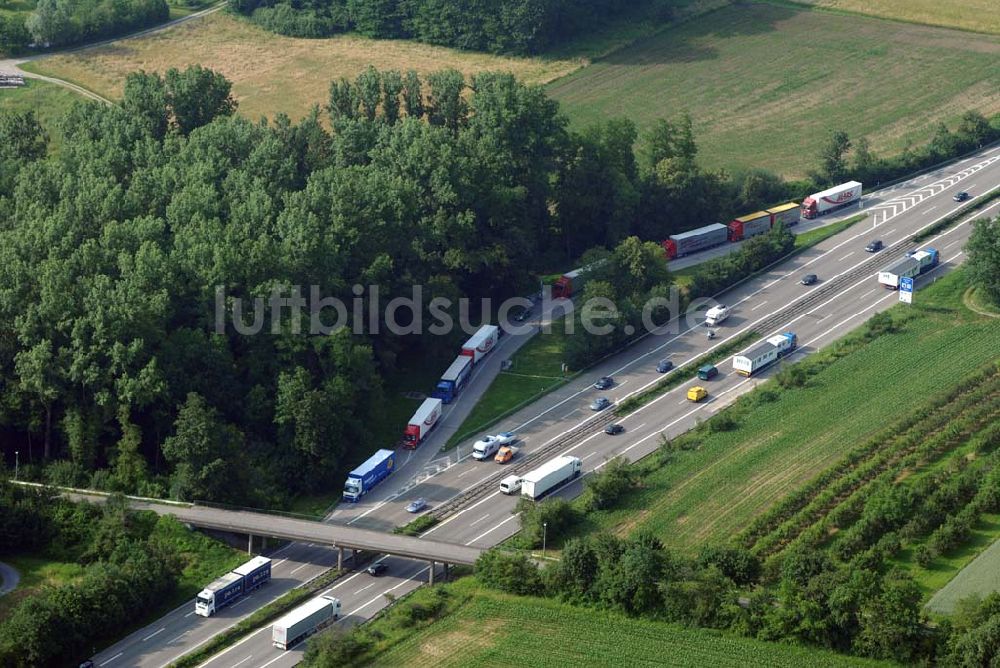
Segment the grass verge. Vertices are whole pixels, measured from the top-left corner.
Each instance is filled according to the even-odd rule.
[[[85,101],[81,96],[63,87],[50,83],[26,78],[24,87],[0,90],[0,111],[33,111],[38,119],[50,136],[50,151],[58,152],[63,142],[56,121],[62,117],[76,101]]]
[[[410,536],[418,536],[439,523],[439,519],[431,515],[423,515],[403,526],[397,527],[393,530],[393,534],[398,534]]]

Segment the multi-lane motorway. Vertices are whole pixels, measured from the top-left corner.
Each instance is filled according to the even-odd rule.
[[[962,189],[977,197],[1000,185],[1000,149],[994,149],[864,198],[866,220],[718,297],[735,310],[714,340],[708,340],[703,327],[681,323],[679,329],[650,336],[497,425],[496,430],[518,431],[522,456],[551,448],[569,432],[583,430],[596,415],[587,409],[591,400],[600,393],[618,402],[663,377],[654,370],[659,359],[669,358],[679,367],[751,329],[762,336],[791,329],[799,335],[798,359],[835,340],[874,313],[896,304],[897,295],[878,286],[874,275],[889,257],[863,252],[868,240],[880,238],[892,252],[902,252],[892,247],[963,206],[951,200]],[[96,656],[98,666],[161,666],[199,645],[276,594],[327,569],[336,559],[331,549],[292,543],[275,554],[275,581],[250,600],[207,620],[180,609]],[[599,429],[572,440],[546,456],[567,453],[582,457],[585,471],[593,470],[615,455],[623,454],[634,460],[656,449],[660,434],[674,436],[711,415],[767,377],[766,373],[748,380],[733,373],[729,360],[718,364],[722,374],[711,382],[712,397],[702,404],[691,404],[682,397],[687,383],[629,415],[616,419],[627,428],[623,435],[608,438]],[[403,508],[412,498],[427,497],[433,510],[496,472],[496,464],[471,461],[467,444],[462,458],[441,458],[417,480],[408,480],[416,468],[385,483],[380,493],[364,503],[335,511],[332,521],[385,531],[413,519]],[[388,574],[375,578],[359,572],[341,579],[328,591],[342,600],[346,624],[369,618],[389,601],[419,586],[427,578],[427,563],[388,557]],[[483,547],[495,544],[517,531],[517,518],[510,513],[517,499],[489,491],[427,532],[437,540]],[[282,652],[271,647],[269,627],[253,634],[205,664],[212,667],[290,667],[301,659],[302,647]],[[937,277],[960,263],[971,226],[966,221],[925,242],[941,251],[941,266],[917,285]],[[604,394],[590,388],[592,381],[605,374],[615,377],[616,386]],[[820,282],[807,288],[797,281],[805,273],[817,273]],[[559,493],[573,495],[580,489],[577,482]],[[423,463],[434,456],[430,451],[421,454]]]

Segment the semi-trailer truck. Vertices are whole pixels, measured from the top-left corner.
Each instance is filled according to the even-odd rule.
[[[787,332],[769,338],[765,341],[734,357],[733,362],[733,368],[738,374],[748,377],[761,370],[793,351],[797,345],[797,335],[792,332]]]
[[[394,471],[395,454],[392,450],[380,449],[367,460],[348,474],[345,484],[342,497],[344,501],[354,503],[359,501],[363,496]]]
[[[212,582],[198,594],[195,600],[195,613],[204,617],[209,617],[222,608],[234,602],[244,595],[267,583],[271,578],[271,559],[263,556],[257,556],[239,567]]]
[[[728,242],[729,229],[726,225],[718,224],[713,224],[671,236],[661,244],[667,254],[669,260]]]
[[[441,399],[445,404],[449,404],[456,399],[470,378],[473,365],[471,357],[460,354],[448,368],[438,383],[432,397]]]
[[[728,226],[728,241],[738,241],[768,232],[771,228],[772,223],[771,221],[772,217],[770,213],[766,211],[761,211],[747,215],[734,219]]]
[[[786,227],[798,224],[801,215],[800,204],[796,202],[792,202],[765,210],[771,215],[771,228],[780,223],[785,225]]]
[[[521,479],[521,492],[522,496],[537,500],[557,487],[579,475],[583,465],[579,458],[572,456],[560,456],[550,461],[538,468],[523,475]]]
[[[285,650],[339,618],[341,609],[341,603],[339,599],[327,596],[321,596],[305,603],[284,616],[275,622],[272,627],[272,636],[273,646],[281,650]]]
[[[403,447],[407,449],[416,449],[441,419],[443,401],[438,398],[428,398],[422,403],[408,423],[403,436]]]
[[[862,193],[862,183],[855,181],[850,181],[813,194],[803,201],[801,209],[801,216],[807,219],[812,219],[843,207],[860,200]]]
[[[919,251],[908,253],[906,257],[898,260],[880,271],[878,275],[878,282],[889,290],[899,290],[900,278],[913,278],[931,270],[939,264],[939,252],[933,248],[927,248]]]
[[[470,357],[474,365],[492,351],[499,338],[499,327],[492,325],[484,325],[464,344],[461,351],[461,355]]]

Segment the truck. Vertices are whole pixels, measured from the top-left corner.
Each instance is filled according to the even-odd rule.
[[[725,304],[720,304],[711,308],[706,312],[705,321],[705,325],[711,327],[717,326],[727,319],[731,312],[731,311]]]
[[[321,596],[305,603],[279,619],[272,625],[272,638],[273,646],[283,651],[295,645],[299,641],[312,634],[339,618],[341,609],[341,603],[339,599],[327,596]]]
[[[537,500],[557,487],[579,476],[582,468],[582,462],[579,458],[572,456],[559,456],[538,468],[523,475],[521,479],[521,496]]]
[[[403,447],[407,449],[416,449],[436,426],[441,418],[443,402],[438,398],[428,398],[422,403],[408,423],[403,436]]]
[[[741,354],[734,357],[733,362],[733,368],[740,375],[748,377],[772,364],[793,351],[797,346],[797,335],[791,331],[771,337]]]
[[[257,556],[239,567],[215,580],[203,589],[197,596],[195,600],[195,613],[204,617],[209,617],[224,607],[234,602],[244,595],[267,583],[271,578],[271,559],[263,556]]]
[[[473,365],[471,356],[459,355],[448,368],[440,379],[431,397],[441,399],[444,404],[449,404],[456,399],[470,378]]]
[[[860,200],[862,193],[862,183],[855,181],[850,181],[810,195],[804,200],[801,207],[801,216],[807,219],[813,219],[819,216],[826,214]]]
[[[586,274],[604,264],[608,260],[604,259],[600,259],[583,267],[578,268],[564,274],[553,283],[552,290],[552,299],[566,298],[570,298],[584,286],[589,277]]]
[[[900,259],[878,272],[878,282],[889,290],[898,290],[901,278],[913,278],[931,270],[939,264],[939,252],[933,248],[927,248],[923,250],[908,253],[906,257]]]
[[[729,228],[724,224],[713,224],[682,233],[669,236],[667,240],[663,241],[662,245],[667,254],[668,259],[673,259],[728,242]]]
[[[728,224],[728,240],[732,242],[738,241],[768,232],[771,228],[771,214],[766,211],[758,211],[758,212],[737,218]]]
[[[473,364],[477,364],[482,358],[489,354],[499,339],[499,328],[494,325],[484,325],[462,346],[461,355],[466,356],[471,358]]]
[[[800,217],[800,204],[797,202],[791,202],[765,210],[771,215],[771,226],[772,228],[781,223],[787,227],[798,224]]]
[[[344,488],[342,497],[345,502],[356,503],[367,493],[394,471],[395,455],[394,451],[386,449],[380,449],[367,460],[349,473]]]

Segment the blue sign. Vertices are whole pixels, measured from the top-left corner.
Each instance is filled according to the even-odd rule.
[[[899,289],[904,292],[913,292],[914,286],[914,282],[913,278],[905,277],[901,277]]]

